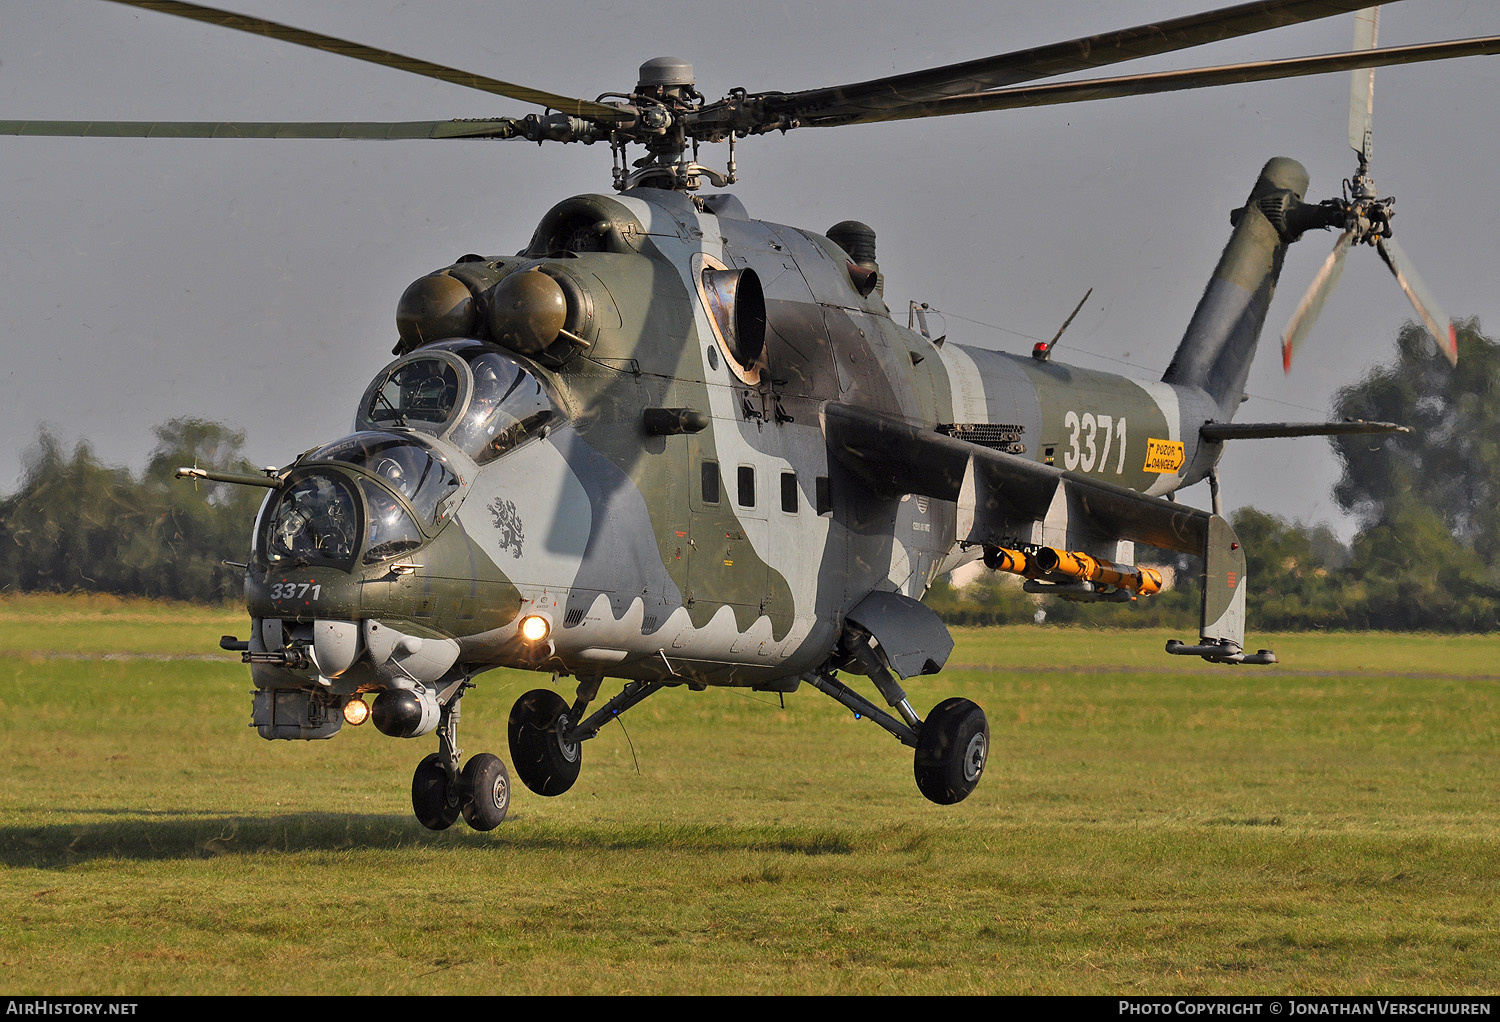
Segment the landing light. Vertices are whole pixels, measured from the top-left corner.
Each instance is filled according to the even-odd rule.
[[[522,639],[529,643],[538,643],[545,640],[550,633],[550,623],[546,617],[535,614],[524,616],[520,623],[519,632]]]
[[[343,709],[343,715],[346,722],[354,727],[363,724],[370,716],[370,707],[360,698],[354,698],[345,703]]]

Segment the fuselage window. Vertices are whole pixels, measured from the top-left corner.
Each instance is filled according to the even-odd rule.
[[[751,508],[755,507],[755,472],[753,466],[738,466],[738,487],[737,501],[740,507]]]
[[[701,476],[702,490],[702,499],[705,504],[718,504],[720,500],[720,479],[718,462],[705,460],[702,464]]]
[[[795,513],[799,510],[799,501],[796,475],[792,472],[784,472],[781,476],[781,507],[784,512]]]

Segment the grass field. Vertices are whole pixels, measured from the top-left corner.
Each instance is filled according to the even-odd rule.
[[[409,813],[410,770],[437,742],[388,740],[367,726],[319,743],[264,742],[249,727],[249,674],[215,646],[219,633],[245,630],[239,613],[93,599],[9,598],[0,600],[0,986],[8,994],[335,993],[1493,993],[1500,984],[1500,759],[1500,638],[1307,634],[1251,637],[1282,655],[1282,666],[1234,669],[1165,656],[1164,633],[1018,628],[963,633],[945,674],[909,685],[918,709],[961,694],[986,707],[994,743],[984,783],[960,806],[931,806],[915,791],[909,750],[807,687],[787,697],[724,691],[659,693],[584,747],[584,775],[571,793],[546,800],[517,785],[510,819],[494,833],[424,831]],[[504,724],[514,698],[546,677],[488,674],[465,701],[461,746],[508,757]]]

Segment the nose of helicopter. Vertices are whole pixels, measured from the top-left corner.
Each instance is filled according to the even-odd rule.
[[[426,684],[442,675],[452,664],[459,651],[458,643],[450,639],[429,639],[407,634],[375,618],[359,620],[319,619],[313,622],[310,656],[319,676],[330,681],[343,678],[358,664],[362,668],[353,680],[362,684],[372,683],[392,669]]]

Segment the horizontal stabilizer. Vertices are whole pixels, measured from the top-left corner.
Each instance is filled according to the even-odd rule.
[[[1411,427],[1394,423],[1357,420],[1346,420],[1334,422],[1312,423],[1231,423],[1209,422],[1200,427],[1200,436],[1208,441],[1364,434],[1411,433]]]

